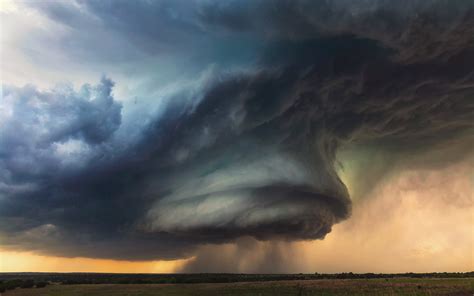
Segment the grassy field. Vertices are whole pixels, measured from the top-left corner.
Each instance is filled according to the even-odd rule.
[[[50,296],[94,296],[98,295],[117,296],[139,296],[164,295],[168,296],[183,295],[200,295],[204,296],[213,295],[262,295],[386,295],[463,295],[470,296],[474,295],[474,278],[446,279],[421,279],[398,278],[394,279],[358,279],[336,280],[305,280],[266,282],[220,283],[206,284],[133,284],[129,285],[117,284],[52,285],[41,289],[17,289],[6,292],[1,296],[35,296],[39,295]]]

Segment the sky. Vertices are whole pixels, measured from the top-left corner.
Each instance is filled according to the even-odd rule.
[[[399,1],[369,0],[365,1],[205,0],[115,1],[81,0],[14,1],[0,1],[1,90],[0,95],[0,271],[169,272],[397,272],[470,271],[474,269],[474,7],[473,1],[421,0]]]

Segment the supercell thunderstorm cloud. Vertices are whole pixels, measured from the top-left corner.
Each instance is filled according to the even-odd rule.
[[[123,1],[24,2],[29,10],[61,29],[60,37],[53,38],[51,47],[69,51],[69,58],[90,63],[104,75],[94,83],[78,85],[63,83],[46,89],[28,81],[2,84],[0,107],[0,234],[2,247],[70,257],[76,256],[133,260],[185,258],[191,256],[200,245],[230,243],[244,236],[263,241],[291,241],[323,239],[335,224],[351,217],[353,198],[338,175],[338,166],[344,166],[344,159],[337,158],[339,150],[356,145],[382,151],[396,151],[398,157],[431,154],[440,147],[455,147],[455,153],[432,157],[439,166],[467,157],[474,142],[474,1],[417,1],[278,1]],[[51,53],[41,57],[31,53],[39,66],[55,60]],[[355,179],[372,178],[376,183],[376,177],[361,169]],[[125,65],[126,71],[114,77],[116,65]],[[132,76],[137,77],[129,87],[122,84]],[[71,69],[84,69],[84,65],[70,65]]]

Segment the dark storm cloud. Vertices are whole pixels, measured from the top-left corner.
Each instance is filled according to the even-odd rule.
[[[81,42],[88,44],[101,53],[101,57],[107,55],[106,50],[111,48],[107,44],[122,45],[121,50],[126,50],[127,55],[123,55],[119,52],[113,51],[107,54],[126,59],[132,57],[137,58],[137,53],[130,48],[136,48],[148,54],[173,53],[173,51],[187,51],[186,46],[198,47],[203,45],[202,40],[208,38],[201,29],[195,18],[196,5],[190,1],[148,1],[140,0],[131,2],[122,0],[114,1],[85,1],[80,0],[71,2],[55,1],[42,1],[31,3],[31,6],[47,16],[52,20],[65,26],[76,33],[69,37],[64,45],[71,51],[81,49]],[[127,41],[119,44],[120,38]],[[69,48],[70,43],[78,48]],[[96,34],[88,34],[92,29]],[[93,44],[94,39],[99,44]],[[105,38],[101,40],[96,37]]]
[[[115,101],[111,95],[113,82],[105,77],[97,86],[84,85],[78,93],[68,85],[59,86],[52,91],[41,91],[30,84],[20,88],[7,86],[3,88],[3,93],[1,105],[2,111],[0,130],[2,141],[0,148],[0,155],[2,155],[2,167],[11,174],[12,179],[16,176],[36,172],[40,174],[53,168],[63,161],[76,161],[72,158],[61,158],[70,154],[77,154],[79,158],[84,149],[94,149],[109,139],[121,124],[121,105]]]
[[[428,150],[452,138],[458,138],[464,143],[472,141],[474,81],[473,13],[458,3],[455,9],[443,10],[440,1],[413,2],[422,16],[413,14],[410,9],[383,1],[370,1],[355,5],[352,1],[320,2],[253,2],[199,3],[194,14],[202,34],[230,34],[242,39],[242,33],[250,33],[257,39],[271,37],[259,53],[261,60],[254,68],[213,74],[204,87],[190,90],[185,86],[168,97],[164,109],[152,118],[135,118],[145,122],[134,138],[122,131],[129,129],[121,120],[121,107],[112,97],[112,81],[104,79],[95,87],[86,86],[78,93],[66,88],[43,93],[33,87],[5,88],[0,106],[4,115],[0,120],[0,227],[2,246],[36,250],[57,255],[128,259],[177,258],[190,255],[198,244],[230,242],[244,235],[266,240],[271,239],[294,240],[324,238],[334,224],[348,217],[351,211],[350,197],[334,168],[338,149],[352,143],[376,142],[381,147],[399,147],[408,154]],[[164,19],[155,20],[155,4],[128,2],[122,5],[94,1],[82,3],[100,20],[138,38],[157,39],[160,32],[178,30],[194,35],[194,30],[187,27],[188,19],[175,27],[168,17],[190,13],[194,5],[178,2]],[[396,26],[382,25],[391,20]],[[56,19],[65,14],[56,12]]]

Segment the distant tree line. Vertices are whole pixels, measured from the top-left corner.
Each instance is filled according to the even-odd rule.
[[[49,283],[45,281],[36,281],[32,279],[11,279],[9,280],[0,280],[0,293],[2,293],[6,291],[7,290],[12,290],[18,288],[24,288],[22,289],[31,288],[42,288],[46,287]]]
[[[402,273],[392,274],[370,273],[350,273],[324,274],[317,273],[311,274],[232,274],[224,273],[178,274],[117,274],[93,273],[0,273],[0,280],[4,280],[0,285],[4,290],[18,288],[44,287],[49,283],[58,283],[66,285],[79,284],[162,284],[166,283],[170,284],[189,283],[218,283],[241,282],[264,281],[297,280],[336,279],[369,279],[412,278],[459,278],[474,277],[474,272],[458,273]]]

